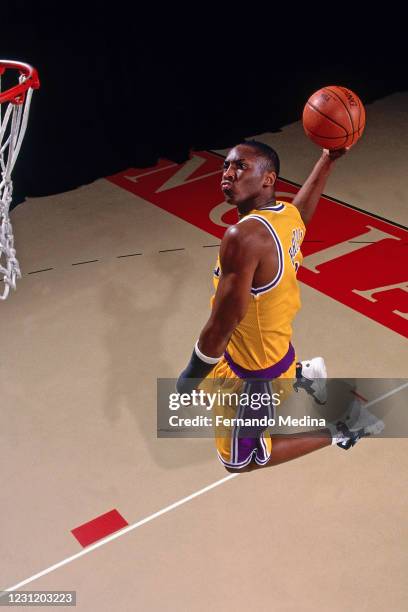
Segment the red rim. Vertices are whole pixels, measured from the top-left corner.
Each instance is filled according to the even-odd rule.
[[[22,74],[26,76],[26,80],[22,83],[12,87],[0,94],[0,104],[8,101],[17,104],[22,104],[24,101],[26,91],[30,88],[36,89],[40,87],[39,77],[36,69],[30,65],[22,62],[6,60],[0,60],[0,76],[8,69],[18,70]]]

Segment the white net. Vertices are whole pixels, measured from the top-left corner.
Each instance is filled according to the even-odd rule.
[[[11,176],[13,168],[17,159],[26,130],[33,89],[29,87],[21,103],[7,102],[0,104],[0,168],[1,172],[0,195],[0,299],[5,300],[9,294],[10,288],[15,289],[17,279],[22,277],[14,246],[14,236],[9,214],[10,205],[12,200],[13,185]],[[27,77],[21,73],[19,77],[19,84],[23,83]],[[2,92],[1,85],[1,75],[0,78],[0,93]]]

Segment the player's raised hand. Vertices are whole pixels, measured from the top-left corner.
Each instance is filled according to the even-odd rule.
[[[351,146],[350,146],[339,149],[331,150],[327,149],[323,149],[323,154],[328,157],[329,157],[330,160],[334,161],[338,159],[343,156],[350,150]]]

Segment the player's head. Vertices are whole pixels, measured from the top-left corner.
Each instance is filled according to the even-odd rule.
[[[247,202],[254,202],[259,203],[272,199],[274,195],[274,187],[280,168],[280,162],[276,151],[267,145],[255,140],[248,140],[237,145],[230,150],[224,162],[224,168],[221,185],[224,194],[227,202],[237,205]]]

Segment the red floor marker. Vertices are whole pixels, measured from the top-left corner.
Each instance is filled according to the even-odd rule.
[[[120,514],[117,510],[113,510],[96,518],[70,531],[81,545],[85,547],[119,530],[128,525],[128,523]]]
[[[366,402],[369,401],[357,392],[352,390],[351,393],[355,395],[356,397],[362,401]]]

